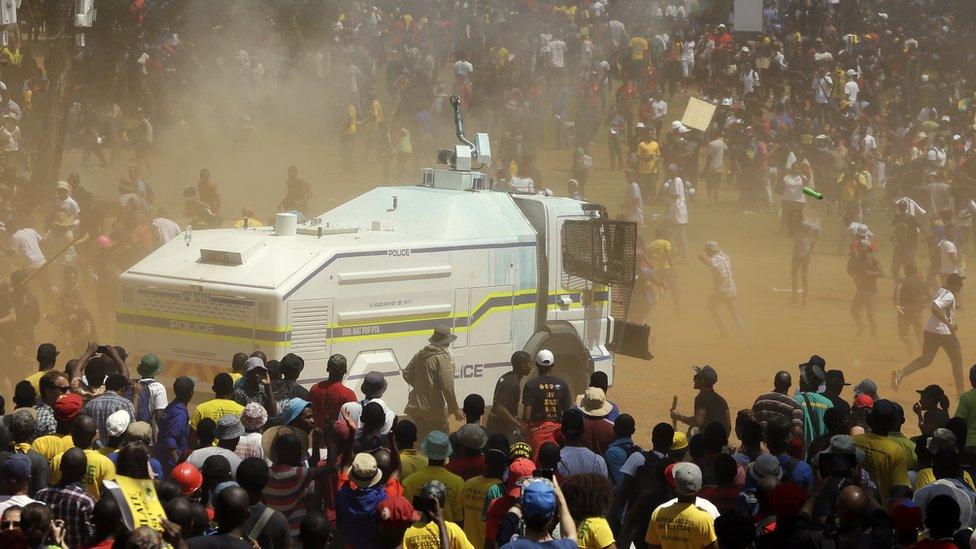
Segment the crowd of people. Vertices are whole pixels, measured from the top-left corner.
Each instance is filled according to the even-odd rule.
[[[79,358],[63,361],[53,343],[37,347],[38,371],[16,384],[12,411],[0,400],[0,542],[6,547],[215,547],[484,548],[581,547],[742,548],[968,548],[976,525],[976,490],[969,471],[976,465],[976,365],[969,370],[970,387],[955,404],[938,384],[921,388],[908,425],[905,411],[871,379],[861,380],[849,394],[845,375],[817,355],[799,365],[797,387],[789,370],[775,373],[770,391],[759,395],[751,407],[734,411],[717,391],[720,376],[713,366],[693,367],[694,405],[688,416],[672,408],[670,422],[644,423],[610,400],[606,374],[594,372],[582,394],[573,395],[552,352],[514,353],[509,371],[498,380],[490,409],[480,394],[456,395],[453,385],[450,332],[439,328],[402,373],[411,389],[407,414],[394,413],[383,399],[388,383],[380,372],[367,372],[358,394],[344,384],[348,366],[342,354],[329,357],[326,379],[307,388],[296,383],[306,364],[297,354],[270,361],[261,353],[238,353],[212,381],[213,399],[195,399],[196,381],[181,375],[168,388],[159,381],[163,363],[153,353],[140,357],[133,376],[124,348],[91,344]],[[142,480],[163,511],[155,531],[140,508],[119,497],[116,484],[123,478]],[[902,434],[917,422],[919,437]],[[637,444],[649,434],[650,447]]]

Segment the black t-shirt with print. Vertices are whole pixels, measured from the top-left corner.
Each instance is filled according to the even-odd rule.
[[[571,408],[572,403],[568,385],[565,381],[551,375],[543,375],[535,378],[526,383],[522,397],[523,404],[531,407],[530,422],[560,422],[563,412]]]

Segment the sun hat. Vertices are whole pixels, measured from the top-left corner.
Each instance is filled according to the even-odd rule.
[[[260,430],[265,424],[268,418],[266,409],[260,404],[256,402],[249,402],[244,408],[242,412],[241,420],[244,427],[247,431],[252,432]]]
[[[583,397],[580,403],[580,407],[586,415],[597,417],[604,417],[610,414],[614,406],[606,400],[606,395],[602,388],[594,387],[588,387],[584,392]]]
[[[301,454],[305,455],[308,451],[310,445],[309,434],[297,427],[284,425],[271,427],[266,430],[262,436],[262,447],[265,456],[273,462],[277,461],[276,452],[273,450],[275,441],[280,437],[286,435],[293,435],[298,439],[301,445]]]
[[[238,438],[246,432],[239,416],[235,414],[227,414],[218,419],[215,435],[217,439],[223,441]]]
[[[476,424],[466,424],[457,431],[457,438],[462,445],[468,448],[478,450],[483,449],[487,444],[489,436],[486,429]]]
[[[449,438],[447,434],[441,431],[432,431],[425,437],[420,446],[421,453],[429,459],[440,461],[447,459],[453,452],[452,446]]]
[[[56,187],[57,190],[62,190],[69,191],[70,193],[71,188],[70,184],[66,181],[65,180],[61,180],[57,182]]]
[[[153,434],[152,433],[152,427],[149,422],[140,421],[130,422],[125,433],[125,438],[129,440],[137,440],[145,442],[148,445],[152,443]]]
[[[120,437],[127,429],[131,420],[129,412],[123,409],[120,409],[108,416],[105,421],[106,436],[111,437]]]
[[[829,385],[837,385],[848,386],[852,384],[846,382],[843,370],[835,369],[826,371],[824,382]]]
[[[349,473],[349,478],[354,481],[361,488],[369,488],[378,484],[382,478],[383,473],[379,468],[376,460],[374,456],[368,453],[363,452],[357,454],[354,458]]]
[[[380,398],[385,392],[388,386],[388,382],[381,372],[371,371],[365,374],[360,388],[366,398]]]
[[[153,353],[147,353],[142,358],[137,368],[138,373],[142,376],[148,378],[153,377],[161,370],[161,362],[159,357]]]
[[[766,476],[773,475],[782,480],[783,471],[778,458],[770,454],[763,453],[757,456],[756,460],[748,465],[748,472],[751,478],[757,481]]]
[[[456,340],[457,336],[451,333],[449,328],[446,326],[437,326],[428,340],[431,344],[438,345],[448,344]]]

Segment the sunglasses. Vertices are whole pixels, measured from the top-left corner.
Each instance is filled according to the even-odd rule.
[[[16,529],[20,527],[20,521],[2,521],[0,524],[0,530],[5,530]]]

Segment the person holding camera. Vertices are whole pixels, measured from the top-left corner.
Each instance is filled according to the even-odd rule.
[[[524,526],[524,535],[502,545],[502,549],[529,549],[543,547],[568,549],[577,547],[577,530],[564,496],[556,480],[552,479],[533,477],[526,481],[522,487],[520,504],[522,519]],[[561,539],[553,539],[552,534],[557,522],[560,528]]]
[[[404,533],[402,545],[403,549],[418,549],[432,547],[459,549],[473,549],[473,545],[468,540],[460,526],[444,519],[444,509],[446,501],[447,489],[445,485],[439,481],[433,480],[422,486],[419,492],[413,498],[414,510],[420,513],[420,519]]]

